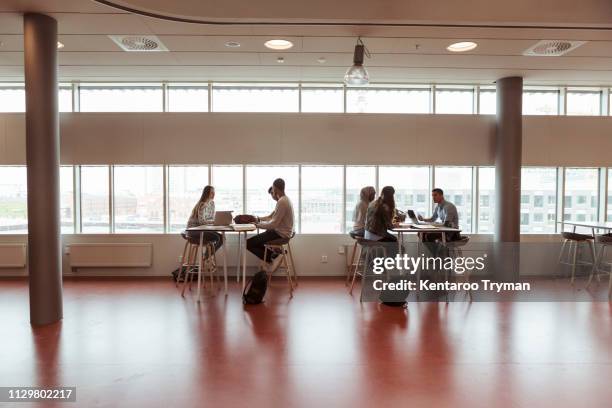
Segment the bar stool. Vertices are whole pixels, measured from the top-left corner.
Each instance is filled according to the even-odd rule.
[[[559,258],[559,263],[563,265],[568,265],[572,266],[570,284],[574,285],[576,268],[578,266],[592,265],[593,269],[595,267],[596,259],[594,243],[594,237],[590,235],[573,232],[562,232],[562,236],[564,239]],[[578,256],[580,245],[587,246],[590,250],[592,262],[580,260]],[[568,247],[567,254],[564,253],[566,246]]]
[[[183,257],[177,278],[177,282],[184,271],[183,285],[181,293],[183,297],[188,284],[190,291],[192,282],[194,277],[200,274],[200,256],[202,265],[202,272],[204,276],[200,275],[199,277],[203,282],[206,288],[206,281],[205,277],[207,273],[210,279],[210,290],[212,294],[214,290],[214,280],[220,280],[217,275],[215,249],[214,242],[207,241],[203,242],[202,253],[200,253],[200,245],[191,242],[187,240],[183,253]],[[184,233],[180,234],[185,237]]]
[[[346,273],[345,286],[347,286],[352,276],[353,272],[353,268],[357,268],[359,262],[361,258],[361,248],[358,243],[359,239],[363,239],[363,235],[357,234],[354,230],[348,233],[354,241],[354,244],[351,253],[350,262],[346,266]],[[355,258],[357,254],[357,265],[355,262]]]
[[[184,248],[181,257],[177,275],[175,285],[178,288],[181,278],[184,272],[191,267],[193,267],[196,259],[196,254],[198,245],[190,242],[186,233],[187,232],[181,232],[181,235],[185,242]],[[194,265],[197,267],[197,264]]]
[[[284,269],[285,271],[290,290],[290,297],[293,297],[293,291],[297,284],[297,277],[294,260],[291,251],[290,240],[295,236],[295,232],[288,238],[281,238],[269,242],[264,245],[264,257],[262,261],[262,267],[269,251],[272,253],[274,252],[279,254],[282,258],[281,262],[278,269]]]
[[[362,288],[360,296],[360,302],[362,302],[363,296],[363,284],[367,275],[368,267],[375,257],[381,257],[386,258],[387,254],[386,247],[378,241],[374,241],[363,238],[357,238],[358,250],[358,255],[351,281],[351,285],[348,293],[352,295],[352,293],[357,275],[361,277],[362,284]],[[362,270],[359,269],[361,265]]]
[[[596,239],[600,246],[599,252],[597,256],[595,264],[590,276],[586,287],[588,288],[590,285],[594,276],[600,281],[600,273],[607,274],[609,275],[608,292],[608,296],[612,298],[612,261],[603,262],[606,256],[606,250],[612,246],[612,234],[607,234],[605,235],[599,235]],[[606,265],[609,269],[603,271],[600,267],[602,263]]]
[[[456,258],[463,257],[463,252],[462,248],[469,243],[469,236],[460,236],[459,240],[449,241],[445,244],[448,251],[448,257],[452,258]],[[462,276],[465,282],[469,284],[470,280],[470,272],[466,269],[464,273],[460,275],[455,274],[455,276]],[[472,296],[471,289],[467,288],[467,292],[470,303],[472,300]],[[448,270],[445,269],[445,279],[448,280]],[[449,299],[447,292],[447,304]]]

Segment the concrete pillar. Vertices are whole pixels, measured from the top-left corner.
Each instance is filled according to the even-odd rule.
[[[522,144],[522,101],[523,81],[522,77],[508,77],[497,80],[497,119],[495,164],[496,176],[496,212],[495,237],[497,242],[520,242],[520,206],[521,184]]]
[[[520,206],[521,184],[522,142],[522,95],[523,81],[521,77],[507,77],[497,81],[497,118],[495,163],[496,175],[496,210],[494,259],[493,278],[498,281],[515,282],[520,281]]]
[[[27,13],[24,17],[24,60],[26,99],[26,144],[28,207],[28,258],[30,305],[30,320],[32,325],[43,325],[62,320],[62,296],[59,173],[59,131],[57,61],[57,20],[45,15]]]

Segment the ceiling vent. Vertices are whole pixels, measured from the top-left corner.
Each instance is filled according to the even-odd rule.
[[[528,56],[561,56],[573,50],[587,42],[585,41],[561,40],[542,40],[540,41],[523,52],[523,55]]]
[[[149,52],[168,51],[167,47],[155,36],[151,35],[112,35],[108,36],[122,49],[129,52]]]

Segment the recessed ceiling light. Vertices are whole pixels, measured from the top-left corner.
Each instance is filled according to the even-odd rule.
[[[322,64],[326,63],[326,58],[324,57],[319,57],[317,60],[318,63]]]
[[[64,48],[64,44],[58,41],[57,44],[57,49],[60,49]]]
[[[241,46],[241,44],[239,42],[235,41],[227,41],[225,44],[226,47],[233,48],[237,48]]]
[[[453,52],[464,52],[472,50],[476,48],[477,47],[477,43],[473,42],[465,41],[467,42],[460,42],[454,43],[448,46],[446,50]]]
[[[269,40],[265,42],[265,46],[270,49],[277,50],[285,50],[289,49],[293,47],[293,43],[287,40],[279,39],[272,39],[274,40]]]

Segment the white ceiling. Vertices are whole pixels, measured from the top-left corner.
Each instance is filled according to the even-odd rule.
[[[352,60],[352,49],[359,34],[373,55],[365,63],[373,82],[491,83],[501,76],[522,75],[528,84],[612,86],[612,22],[609,29],[603,29],[599,20],[590,25],[582,20],[581,29],[520,28],[499,27],[479,28],[475,27],[297,26],[228,25],[218,26],[174,22],[131,14],[86,0],[3,0],[0,5],[0,81],[23,81],[23,60],[22,11],[47,12],[59,21],[60,41],[66,45],[59,53],[60,80],[156,81],[161,80],[188,81],[216,80],[221,81],[339,81]],[[109,38],[109,34],[155,34],[165,44],[169,52],[142,53],[124,52]],[[541,39],[585,40],[586,44],[562,57],[524,57],[521,52]],[[467,39],[478,41],[478,48],[466,54],[451,54],[444,49],[449,43]],[[290,39],[296,45],[288,51],[272,52],[262,45],[268,38]],[[223,45],[229,40],[241,42],[241,47],[234,50]],[[585,4],[612,4],[609,0],[584,0]],[[279,55],[285,59],[283,65],[276,62]],[[316,61],[325,56],[324,65]]]

